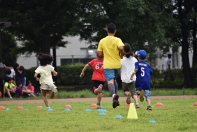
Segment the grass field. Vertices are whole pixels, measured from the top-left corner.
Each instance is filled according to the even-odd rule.
[[[96,132],[94,131],[103,132],[130,132],[134,131],[141,132],[179,132],[196,132],[197,128],[197,107],[193,105],[197,100],[193,98],[191,99],[176,99],[170,100],[166,99],[160,100],[152,100],[153,111],[147,111],[146,108],[147,104],[144,102],[140,103],[141,107],[137,111],[138,119],[136,120],[127,119],[127,116],[129,107],[123,106],[126,101],[120,101],[120,106],[115,109],[112,108],[112,102],[101,102],[102,109],[107,110],[106,115],[100,115],[96,108],[90,107],[90,105],[97,102],[76,102],[54,103],[50,103],[51,108],[55,111],[46,111],[45,103],[37,104],[23,104],[24,109],[20,110],[16,109],[19,104],[15,104],[3,105],[4,107],[9,108],[9,111],[0,110],[0,132],[63,132],[67,131],[72,132]],[[64,105],[72,105],[71,111],[65,111]],[[164,107],[159,107],[153,106],[158,102],[163,103]],[[120,115],[124,118],[113,118],[117,115]],[[36,106],[42,106],[42,109],[36,109]],[[150,123],[150,120],[153,120],[157,123]],[[84,111],[87,109],[91,109],[91,111]],[[26,108],[29,111],[25,111]]]

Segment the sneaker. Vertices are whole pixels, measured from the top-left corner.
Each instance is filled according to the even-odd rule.
[[[129,98],[131,98],[131,94],[130,92],[127,96],[127,98],[126,103],[129,104],[131,103],[131,99]]]
[[[97,104],[97,109],[101,109],[101,106]]]
[[[118,102],[119,96],[117,95],[118,94],[114,95],[113,100],[113,108],[117,108],[115,107],[119,106],[119,100]]]
[[[139,104],[136,104],[135,106],[136,108],[140,108]]]
[[[47,108],[47,111],[53,111],[53,109],[49,108]]]
[[[143,102],[144,100],[144,90],[141,90],[140,95],[140,101]]]
[[[104,85],[100,84],[97,89],[98,91],[98,93],[102,93],[102,90],[103,86]]]
[[[152,107],[151,106],[147,106],[147,110],[152,110]]]
[[[51,88],[51,91],[55,93],[59,92],[58,91],[57,88]]]

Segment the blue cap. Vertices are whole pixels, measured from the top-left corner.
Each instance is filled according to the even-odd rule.
[[[135,51],[137,52],[137,56],[141,59],[145,59],[146,57],[146,51],[144,50],[138,50],[140,51]]]

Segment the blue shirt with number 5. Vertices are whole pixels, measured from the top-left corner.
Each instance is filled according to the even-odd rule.
[[[136,89],[150,90],[150,73],[152,76],[153,72],[152,69],[151,69],[149,64],[147,62],[141,61],[139,61],[135,63],[135,69],[139,69],[138,70],[136,73],[136,78],[137,76],[135,84]]]

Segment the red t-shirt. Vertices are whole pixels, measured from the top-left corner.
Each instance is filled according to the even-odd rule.
[[[94,59],[88,63],[93,69],[92,80],[96,80],[105,82],[105,78],[103,68],[103,60],[99,59]]]

